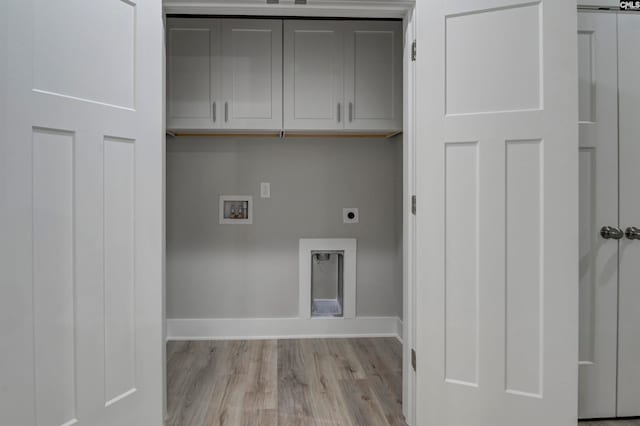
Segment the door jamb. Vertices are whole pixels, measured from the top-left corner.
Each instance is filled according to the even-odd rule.
[[[402,410],[408,425],[415,424],[416,407],[415,403],[416,375],[411,366],[411,353],[415,345],[415,325],[416,311],[415,300],[416,284],[415,279],[416,217],[412,212],[411,198],[415,193],[416,180],[415,165],[415,100],[414,91],[416,78],[415,63],[412,59],[412,44],[416,36],[416,15],[414,3],[410,1],[404,1],[391,10],[387,10],[372,12],[366,3],[342,11],[338,8],[331,10],[324,8],[318,10],[318,16],[351,17],[355,10],[361,9],[358,17],[391,18],[402,8],[407,9],[403,17],[404,40],[403,65],[403,133],[402,137],[403,149],[403,206],[402,213],[403,223],[402,264],[403,304],[402,333],[403,358]],[[165,23],[167,15],[175,13],[199,15],[213,13],[218,9],[221,15],[264,15],[265,9],[251,10],[236,6],[223,5],[202,7],[185,5],[168,9],[166,0],[162,17]],[[163,231],[163,278],[162,282],[163,302],[163,359],[166,363],[166,232]],[[163,63],[163,115],[163,126],[166,134],[166,59]],[[163,379],[163,413],[167,418],[167,389],[166,368]],[[163,198],[166,202],[166,164],[163,164]],[[166,205],[162,221],[166,221]],[[284,14],[285,9],[280,9],[280,13]],[[309,11],[314,6],[307,6]],[[162,51],[166,52],[165,44]]]
[[[403,20],[405,38],[403,64],[403,112],[403,207],[403,332],[403,411],[407,424],[411,425],[415,424],[415,401],[416,373],[412,366],[412,351],[415,347],[415,275],[415,247],[416,233],[415,225],[417,216],[412,212],[412,196],[416,194],[415,159],[415,99],[414,92],[416,82],[415,63],[412,57],[413,51],[413,45],[416,35],[416,20],[415,9],[408,12]]]

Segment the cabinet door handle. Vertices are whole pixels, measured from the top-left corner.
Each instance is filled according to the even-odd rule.
[[[217,117],[216,116],[216,102],[213,102],[212,107],[212,112],[213,122],[216,122]]]
[[[349,102],[349,122],[352,122],[353,118],[353,103],[351,102]]]
[[[337,104],[337,122],[340,123],[341,121],[341,104],[339,101]]]
[[[225,122],[228,122],[228,102],[225,102]]]

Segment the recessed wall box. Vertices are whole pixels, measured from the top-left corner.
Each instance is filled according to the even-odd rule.
[[[252,224],[253,215],[252,208],[253,201],[252,196],[237,196],[221,195],[219,203],[219,214],[220,224]]]

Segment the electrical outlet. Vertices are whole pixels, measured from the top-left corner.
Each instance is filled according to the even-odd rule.
[[[343,222],[346,224],[352,224],[359,223],[359,212],[358,208],[344,208],[343,211]]]
[[[262,182],[260,185],[260,193],[262,198],[270,198],[270,183],[266,182]]]

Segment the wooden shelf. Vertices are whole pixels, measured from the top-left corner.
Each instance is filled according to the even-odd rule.
[[[205,137],[218,138],[222,137],[231,138],[279,138],[283,139],[288,138],[376,138],[391,138],[402,133],[402,131],[391,131],[378,133],[368,132],[357,133],[341,132],[305,132],[299,131],[251,132],[240,133],[228,132],[204,132],[194,131],[192,132],[183,130],[177,131],[173,131],[167,130],[166,135],[173,137]]]

